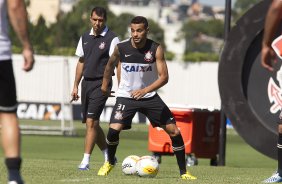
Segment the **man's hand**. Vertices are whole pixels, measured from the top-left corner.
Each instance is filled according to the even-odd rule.
[[[131,97],[137,100],[141,99],[147,92],[146,93],[145,89],[141,89],[139,90],[135,90],[131,92]]]
[[[102,84],[101,90],[104,96],[111,97],[116,97],[114,95],[115,91],[110,91],[109,92],[108,87],[104,87]]]
[[[115,97],[114,93],[116,92],[114,91],[109,91],[101,88],[103,95],[109,97]]]
[[[34,64],[34,60],[33,51],[30,49],[24,49],[22,53],[24,58],[23,70],[27,72],[31,70],[32,70]]]
[[[276,55],[273,49],[269,46],[263,46],[261,53],[261,63],[263,67],[270,71],[273,71],[274,70],[273,65],[274,64],[277,62]]]
[[[70,103],[74,101],[77,101],[79,99],[78,92],[78,88],[76,87],[74,87],[72,93],[71,94],[71,98]]]

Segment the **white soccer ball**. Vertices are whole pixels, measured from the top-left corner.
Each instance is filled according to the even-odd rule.
[[[122,172],[126,175],[132,175],[136,174],[136,165],[137,161],[141,158],[140,157],[135,155],[131,155],[129,156],[128,156],[123,160],[122,165]]]
[[[136,172],[138,176],[143,177],[149,177],[151,178],[156,176],[159,170],[159,165],[158,160],[151,156],[142,156],[138,161],[136,165]]]

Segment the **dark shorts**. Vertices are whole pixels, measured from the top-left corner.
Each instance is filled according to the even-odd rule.
[[[120,123],[124,125],[123,129],[129,129],[131,128],[132,120],[136,112],[140,112],[144,114],[149,120],[153,127],[159,127],[163,125],[174,123],[175,124],[176,123],[174,118],[169,108],[168,107],[157,94],[156,95],[150,98],[138,100],[127,98],[117,97],[115,106],[114,107],[112,112],[111,117],[110,123]]]
[[[99,120],[101,114],[105,106],[108,97],[104,96],[101,91],[102,79],[83,79],[81,86],[82,89],[81,93],[82,113],[82,122],[85,123],[87,118],[90,118],[95,120]],[[109,87],[111,90],[112,84],[112,83],[110,83]]]
[[[0,112],[9,112],[13,113],[16,112],[17,108],[17,102],[16,91],[15,80],[13,71],[12,62],[11,60],[7,60],[3,61],[0,61],[0,106]]]

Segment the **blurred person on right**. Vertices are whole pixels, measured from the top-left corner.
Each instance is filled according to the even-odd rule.
[[[266,15],[265,22],[263,38],[262,44],[261,55],[261,62],[262,66],[271,72],[274,72],[273,65],[277,60],[277,57],[271,45],[273,41],[278,30],[279,25],[281,24],[282,6],[282,0],[273,0],[270,6]],[[278,140],[277,144],[278,154],[278,167],[276,172],[270,177],[263,181],[265,183],[278,183],[282,182],[282,117],[280,114],[279,118],[280,120],[278,123]],[[277,80],[282,81],[281,77],[278,70],[277,75]],[[280,81],[280,86],[281,88],[282,83]]]

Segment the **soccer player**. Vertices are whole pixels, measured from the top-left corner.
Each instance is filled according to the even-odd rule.
[[[98,175],[104,176],[109,174],[115,165],[115,160],[114,160],[117,147],[119,143],[119,135],[122,130],[131,128],[132,119],[137,111],[138,111],[146,115],[154,127],[162,127],[170,137],[172,142],[173,151],[176,156],[177,163],[180,171],[180,178],[187,180],[193,180],[197,178],[193,176],[186,170],[185,155],[185,148],[181,133],[177,127],[176,122],[171,112],[167,106],[158,95],[156,91],[167,83],[169,77],[163,49],[159,44],[147,38],[149,30],[147,19],[141,16],[137,16],[132,19],[130,26],[131,32],[131,38],[120,43],[116,46],[114,52],[110,58],[104,73],[103,83],[101,88],[103,93],[107,96],[111,96],[111,92],[108,87],[115,67],[119,61],[121,65],[120,70],[120,81],[116,96],[117,96],[116,102],[112,113],[108,132],[106,140],[108,147],[108,153],[109,161],[104,163],[104,165],[99,170]]]
[[[106,10],[102,7],[96,7],[92,9],[90,16],[90,20],[92,27],[90,31],[88,31],[81,36],[77,46],[76,53],[79,58],[77,64],[73,90],[71,95],[73,100],[76,101],[79,99],[78,92],[78,87],[83,75],[82,85],[81,83],[82,90],[81,92],[82,114],[83,118],[82,123],[86,123],[86,131],[84,147],[84,155],[80,165],[77,167],[81,170],[89,170],[89,166],[90,156],[96,143],[105,156],[105,161],[107,161],[107,146],[105,140],[105,136],[103,131],[99,124],[99,119],[105,105],[107,97],[102,94],[101,89],[103,74],[107,62],[113,51],[115,46],[119,41],[118,37],[106,26],[107,14]],[[108,88],[111,89],[113,83],[109,81]]]
[[[21,43],[23,48],[22,54],[24,58],[23,70],[27,72],[33,68],[34,60],[32,45],[31,45],[28,33],[27,18],[27,14],[24,0],[0,0],[0,87],[0,117],[1,133],[2,145],[5,157],[5,163],[8,170],[8,184],[22,184],[24,183],[20,173],[21,163],[22,160],[20,154],[20,130],[16,113],[17,109],[16,88],[12,65],[11,41],[8,36],[8,22],[7,15],[9,16],[9,20]]]
[[[276,56],[274,51],[271,46],[271,44],[273,40],[276,33],[278,27],[281,23],[282,5],[282,1],[280,0],[273,0],[271,5],[270,6],[266,16],[264,30],[262,45],[261,56],[261,60],[262,66],[270,71],[273,71],[273,61],[275,60]],[[278,153],[278,167],[277,172],[275,172],[272,176],[265,180],[264,179],[264,183],[277,183],[282,182],[282,120],[280,115],[280,121],[278,125],[278,141],[277,145]]]

